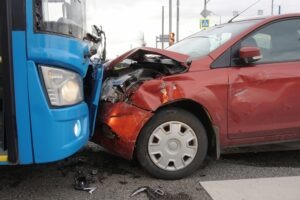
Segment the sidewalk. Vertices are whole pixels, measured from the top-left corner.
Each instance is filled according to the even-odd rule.
[[[223,181],[219,181],[199,182],[209,194],[213,200],[300,200],[300,177],[295,177],[270,178],[254,179],[235,180]]]

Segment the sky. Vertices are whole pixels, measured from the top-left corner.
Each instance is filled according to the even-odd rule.
[[[92,24],[101,25],[106,33],[107,37],[107,46],[108,58],[110,59],[122,54],[131,49],[140,46],[143,35],[148,47],[156,47],[156,36],[160,35],[162,31],[162,6],[165,6],[165,33],[169,33],[169,0],[87,0],[87,23],[89,28]],[[182,39],[196,32],[200,31],[200,20],[201,18],[200,13],[204,7],[204,0],[180,0],[180,31],[179,37]],[[209,17],[212,25],[226,22],[233,17],[233,11],[241,12],[258,0],[210,0],[207,7],[213,14]],[[274,0],[274,14],[277,14],[279,5],[281,5],[282,14],[300,12],[300,0]],[[260,0],[258,3],[237,19],[251,18],[257,17],[257,10],[263,10],[265,17],[271,14],[271,0]],[[173,0],[173,32],[176,32],[176,8],[177,0]]]

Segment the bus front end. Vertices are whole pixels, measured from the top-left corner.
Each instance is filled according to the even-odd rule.
[[[96,115],[102,80],[102,69],[101,65],[91,67],[89,57],[89,45],[84,39],[86,35],[86,4],[85,0],[13,0],[6,1],[7,15],[12,16],[12,20],[8,22],[7,31],[10,41],[7,45],[11,49],[6,56],[2,56],[4,61],[1,66],[7,74],[11,73],[8,86],[2,86],[5,91],[3,104],[5,108],[10,104],[11,110],[3,110],[5,127],[4,132],[3,152],[7,153],[7,163],[18,164],[45,163],[63,159],[75,153],[84,146],[92,135],[94,126],[94,116]],[[13,99],[9,100],[5,98],[10,92]],[[9,131],[8,126],[14,128]]]

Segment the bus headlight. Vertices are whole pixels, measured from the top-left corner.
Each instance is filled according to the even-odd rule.
[[[54,106],[68,106],[73,105],[79,103],[84,100],[83,99],[83,82],[81,77],[77,73],[70,71],[62,69],[46,66],[40,66],[42,72],[45,85],[51,105]]]

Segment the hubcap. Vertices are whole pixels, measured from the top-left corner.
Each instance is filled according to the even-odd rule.
[[[174,121],[170,121],[159,126],[153,131],[150,137],[148,144],[148,152],[151,159],[154,164],[160,168],[164,170],[171,171],[176,171],[184,168],[191,164],[195,157],[197,153],[198,147],[198,141],[195,133],[191,127],[184,123]]]

